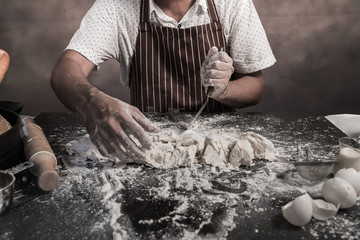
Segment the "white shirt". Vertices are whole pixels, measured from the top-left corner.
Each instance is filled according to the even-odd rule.
[[[135,46],[140,18],[140,6],[141,0],[96,0],[94,4],[86,14],[81,23],[80,27],[74,35],[66,49],[71,49],[77,51],[97,66],[109,59],[117,59],[120,64],[120,80],[122,84],[128,85],[129,77],[130,63],[135,50]],[[217,12],[225,33],[226,40],[230,48],[230,55],[234,62],[234,70],[240,73],[250,73],[258,71],[273,65],[276,61],[271,49],[264,30],[252,1],[253,0],[214,0]],[[207,0],[197,0],[181,20],[178,22],[165,14],[152,0],[150,0],[150,21],[156,24],[168,27],[177,27],[180,23],[182,28],[186,28],[198,25],[206,24],[211,22],[207,9]]]

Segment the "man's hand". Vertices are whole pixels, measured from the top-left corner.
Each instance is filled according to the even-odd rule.
[[[75,112],[79,113],[84,120],[89,134],[92,141],[104,156],[114,156],[125,162],[131,162],[144,163],[145,155],[143,150],[149,148],[151,143],[146,131],[150,132],[154,132],[158,131],[157,127],[152,124],[137,108],[112,97],[102,92],[89,83],[87,78],[95,65],[77,52],[72,50],[66,50],[62,55],[54,68],[51,81],[53,89],[61,101],[69,108]]]
[[[209,86],[213,86],[214,90],[210,96],[215,99],[216,99],[224,93],[228,84],[232,74],[234,71],[232,58],[225,52],[217,50],[217,47],[212,47],[208,52],[207,56],[204,61],[201,68],[201,80],[206,92]]]
[[[144,163],[145,159],[144,149],[150,149],[151,145],[151,141],[145,131],[152,132],[157,132],[158,128],[149,121],[137,108],[119,100],[111,97],[99,91],[90,101],[88,107],[85,107],[85,111],[79,110],[80,113],[84,119],[87,127],[88,132],[92,141],[104,156],[114,156],[123,161],[130,162]]]

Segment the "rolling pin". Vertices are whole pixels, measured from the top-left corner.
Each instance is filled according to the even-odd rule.
[[[28,133],[23,136],[24,148],[26,159],[30,162],[34,163],[34,166],[29,169],[31,173],[37,176],[38,185],[42,190],[46,191],[50,191],[56,189],[59,185],[60,179],[58,174],[55,169],[57,165],[57,160],[40,126],[35,123],[32,118],[26,117],[23,121],[25,125]]]

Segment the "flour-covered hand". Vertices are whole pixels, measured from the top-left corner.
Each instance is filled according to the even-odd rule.
[[[207,56],[204,61],[201,68],[201,77],[202,83],[205,88],[206,92],[209,86],[214,86],[214,91],[209,95],[215,99],[224,93],[231,77],[234,71],[232,58],[224,51],[219,51],[217,47],[212,47],[208,52]]]
[[[145,163],[145,155],[144,150],[151,148],[151,141],[146,133],[146,132],[157,132],[158,128],[135,107],[119,100],[102,93],[101,93],[93,98],[86,109],[80,112],[85,121],[88,132],[92,141],[102,154],[109,157],[117,157],[120,161],[127,162]]]

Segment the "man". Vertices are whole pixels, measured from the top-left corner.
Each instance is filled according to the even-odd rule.
[[[60,58],[52,73],[52,85],[59,99],[68,107],[79,114],[84,120],[91,139],[103,154],[115,156],[130,161],[142,162],[145,156],[143,149],[150,149],[151,143],[146,133],[159,131],[141,112],[196,111],[202,106],[208,93],[211,98],[207,111],[227,111],[255,104],[260,101],[264,85],[261,70],[274,64],[275,60],[258,16],[251,0],[97,0],[84,18],[79,29],[75,34],[67,48]],[[94,68],[108,59],[116,59],[120,62],[121,72],[120,81],[131,88],[131,105],[107,95],[90,84],[87,78]],[[213,90],[208,92],[209,85]],[[137,144],[131,136],[137,139]]]

